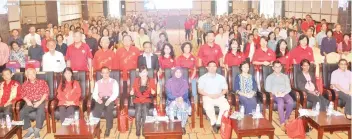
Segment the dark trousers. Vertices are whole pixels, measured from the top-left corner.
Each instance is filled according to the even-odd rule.
[[[149,107],[150,103],[135,103],[135,107],[136,111],[135,115],[136,119],[136,135],[139,136],[140,134],[141,129],[142,129],[146,119],[146,117],[148,114]]]
[[[106,120],[106,127],[107,129],[111,129],[113,125],[113,116],[114,102],[112,102],[107,106],[105,106],[105,104],[107,100],[103,98],[102,104],[99,104],[99,103],[95,101],[95,104],[93,112],[93,116],[96,117],[101,118],[103,112],[104,112],[104,116]]]
[[[69,118],[69,117],[74,115],[75,110],[77,106],[66,106],[62,105],[60,106],[59,107],[60,119],[61,123],[63,123],[65,119],[65,118]]]
[[[352,96],[340,91],[338,91],[339,99],[342,99],[345,103],[344,110],[345,114],[350,115],[351,115],[351,102]],[[339,104],[334,104],[337,105]]]
[[[185,40],[187,40],[185,41],[190,40],[190,36],[191,30],[189,29],[185,29]]]
[[[5,107],[0,107],[0,118],[6,118],[6,115],[10,115],[11,118],[12,110],[12,105],[12,104]]]
[[[320,106],[320,111],[326,111],[326,109],[329,104],[329,100],[328,100],[322,95],[317,96],[310,93],[307,93],[307,100],[311,102],[312,104],[312,108],[316,108],[315,107],[318,101]]]
[[[35,122],[36,120],[36,128],[40,129],[44,126],[43,125],[45,118],[45,101],[44,101],[36,108],[35,108],[26,104],[24,106],[21,110],[20,113],[20,119],[23,120],[24,120],[24,124],[23,129],[25,130],[31,127],[30,119],[29,115],[30,113],[35,111],[36,113]]]

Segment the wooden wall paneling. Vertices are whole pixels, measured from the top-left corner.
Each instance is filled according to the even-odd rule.
[[[331,18],[331,22],[336,23],[338,23],[338,16],[336,15],[332,15]]]
[[[333,1],[332,8],[332,14],[334,15],[338,15],[338,1]],[[350,6],[352,6],[351,4]]]
[[[303,1],[303,10],[302,11],[306,14],[307,13],[311,13],[311,9],[313,8],[311,8],[312,4],[311,6],[312,2],[313,1]]]
[[[324,14],[331,14],[332,12],[332,1],[322,1],[321,13]]]
[[[301,13],[303,10],[303,2],[298,1],[296,2],[295,3],[295,10],[294,10],[297,14],[297,12]]]
[[[312,13],[316,14],[320,14],[321,12],[321,1],[312,1]]]
[[[321,18],[320,14],[311,14],[313,20],[320,21],[321,19]]]
[[[320,15],[321,19],[325,19],[327,22],[331,22],[331,14],[329,15],[322,14]]]
[[[295,7],[296,1],[289,1],[289,11],[294,12],[295,12]]]

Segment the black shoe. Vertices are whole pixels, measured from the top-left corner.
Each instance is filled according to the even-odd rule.
[[[186,133],[186,129],[184,128],[182,128],[183,135],[187,134]]]
[[[111,136],[110,135],[110,130],[112,129],[106,129],[104,136],[107,137]]]
[[[219,132],[221,125],[216,124],[216,126]]]
[[[215,124],[211,127],[213,128],[213,132],[217,134],[218,133],[218,129],[216,125]]]

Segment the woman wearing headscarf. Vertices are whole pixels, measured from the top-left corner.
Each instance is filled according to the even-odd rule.
[[[171,120],[174,120],[175,115],[179,121],[180,119],[181,121],[182,129],[184,134],[186,133],[185,126],[187,122],[188,116],[189,115],[191,115],[191,107],[188,93],[189,87],[188,81],[183,77],[182,69],[178,67],[174,69],[173,73],[173,77],[171,78],[167,81],[165,86],[167,99],[166,100],[166,111]]]

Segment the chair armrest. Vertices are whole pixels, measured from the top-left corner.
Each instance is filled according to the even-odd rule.
[[[233,103],[232,102],[232,93],[228,92],[227,95],[227,100],[230,106],[230,109]]]
[[[117,97],[114,102],[116,106],[116,107],[120,108],[120,99],[121,98]]]
[[[50,108],[51,112],[55,112],[55,110],[58,104],[58,100],[57,99],[53,99],[50,103]]]
[[[45,101],[45,112],[48,113],[48,109],[51,101]]]
[[[327,94],[329,102],[330,101],[332,101],[332,93],[329,89],[325,89],[324,87],[323,92],[322,94],[324,94],[322,95]]]
[[[298,92],[295,94],[299,94],[296,96],[300,96],[297,98],[300,98],[296,101],[300,101],[300,104],[304,107],[302,108],[306,108],[307,102],[307,93],[303,91],[301,91],[295,88],[292,88],[292,91]]]
[[[90,94],[86,99],[87,99],[87,109],[89,113],[91,109],[92,99],[92,98]]]
[[[266,105],[268,100],[269,100],[269,103],[271,101],[272,97],[270,94],[272,93],[268,93],[269,95],[268,97],[266,93],[267,92],[259,91],[257,93],[257,99],[261,100],[259,99],[261,99],[263,103],[263,105]],[[266,98],[269,97],[271,98]]]
[[[235,110],[238,111],[239,111],[239,95],[237,94],[232,94],[233,96],[231,97],[234,97],[235,101]]]

